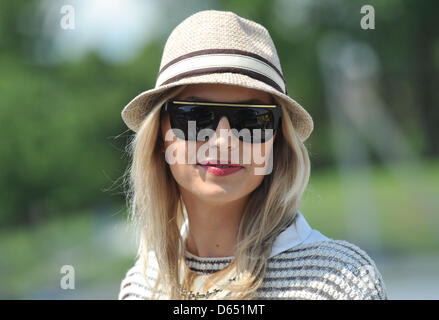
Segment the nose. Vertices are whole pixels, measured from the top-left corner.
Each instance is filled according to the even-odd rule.
[[[220,120],[216,129],[214,143],[216,144],[217,148],[222,148],[229,149],[233,150],[238,147],[239,143],[239,139],[234,135],[230,126],[229,119],[228,121],[227,117],[223,116]],[[231,140],[230,142],[229,144],[229,140]]]

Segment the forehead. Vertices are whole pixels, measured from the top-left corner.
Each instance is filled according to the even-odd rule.
[[[238,86],[219,84],[195,84],[187,86],[175,99],[185,99],[191,97],[191,99],[197,98],[198,99],[211,101],[234,102],[247,102],[251,101],[255,103],[272,103],[272,98],[270,94],[266,92],[248,88]]]

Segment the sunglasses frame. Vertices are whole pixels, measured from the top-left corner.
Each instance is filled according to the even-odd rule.
[[[165,102],[161,110],[163,112],[167,111],[169,113],[171,126],[172,129],[181,129],[176,126],[173,120],[173,113],[175,105],[211,106],[215,112],[220,112],[215,114],[215,131],[221,118],[224,116],[228,119],[232,130],[234,128],[233,124],[233,113],[236,112],[229,108],[260,108],[268,110],[272,113],[274,119],[273,132],[273,136],[280,129],[282,122],[281,120],[282,114],[281,106],[277,104],[245,104],[241,103],[219,102],[190,101],[171,99]],[[265,135],[261,134],[261,141],[254,142],[252,129],[249,129],[251,133],[252,142],[243,140],[243,136],[237,136],[242,141],[252,143],[265,143]],[[185,135],[185,140],[190,141],[189,137]]]

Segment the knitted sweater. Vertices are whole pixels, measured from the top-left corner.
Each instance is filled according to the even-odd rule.
[[[296,223],[280,234],[274,243],[271,255],[268,259],[263,282],[253,299],[343,299],[386,300],[387,296],[385,285],[381,275],[374,262],[368,254],[357,246],[344,240],[333,240],[310,228],[303,216],[299,213]],[[130,268],[120,286],[119,299],[151,299],[151,291],[144,277],[140,259]],[[185,265],[199,275],[206,276],[221,270],[229,265],[235,257],[199,257],[186,251],[185,256]],[[158,266],[154,255],[151,251],[149,264],[146,273],[149,283],[154,284],[158,273]],[[159,290],[159,299],[170,299]]]

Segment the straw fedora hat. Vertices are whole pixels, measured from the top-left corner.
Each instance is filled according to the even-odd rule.
[[[121,115],[124,122],[132,130],[137,132],[145,116],[155,107],[159,108],[172,95],[177,95],[186,85],[206,83],[215,83],[233,85],[264,91],[272,95],[290,116],[294,127],[301,140],[306,141],[313,129],[313,122],[311,117],[303,107],[288,95],[280,63],[275,46],[268,32],[262,25],[241,17],[232,12],[212,10],[205,10],[193,14],[180,23],[171,33],[165,45],[157,78],[155,88],[140,93],[123,108]]]

